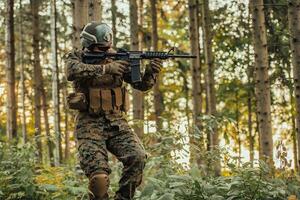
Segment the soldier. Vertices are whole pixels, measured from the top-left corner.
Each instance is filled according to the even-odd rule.
[[[108,159],[107,150],[117,157],[117,159],[123,163],[123,169],[122,176],[119,182],[119,188],[114,197],[115,200],[128,200],[133,198],[136,188],[141,184],[143,170],[145,166],[146,153],[139,139],[129,126],[126,117],[125,113],[128,106],[128,93],[126,90],[124,82],[129,83],[134,88],[141,91],[146,91],[152,88],[161,69],[162,63],[160,59],[156,59],[150,60],[150,64],[146,66],[141,82],[132,84],[129,72],[129,63],[125,61],[106,59],[96,64],[86,64],[82,62],[82,55],[84,51],[95,52],[115,52],[112,48],[112,30],[107,24],[103,23],[91,22],[85,26],[80,36],[83,50],[76,50],[68,54],[66,59],[67,73],[67,80],[73,82],[75,92],[68,96],[69,108],[79,110],[76,116],[75,131],[78,147],[80,165],[89,180],[89,196],[91,200],[108,200],[109,175],[111,171],[108,165]]]

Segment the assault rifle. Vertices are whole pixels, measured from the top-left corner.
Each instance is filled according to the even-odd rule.
[[[122,50],[115,53],[101,52],[85,52],[82,59],[83,63],[89,64],[93,64],[100,63],[98,62],[107,58],[110,58],[114,60],[124,60],[129,62],[130,63],[131,71],[131,80],[133,83],[142,81],[141,80],[141,76],[140,61],[146,59],[151,59],[158,58],[163,60],[173,58],[196,58],[196,56],[187,54],[173,54],[174,48],[171,49],[171,50],[167,52],[151,51],[126,51]]]

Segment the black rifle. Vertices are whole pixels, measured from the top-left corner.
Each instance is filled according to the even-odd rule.
[[[149,51],[125,51],[123,50],[116,53],[100,52],[84,52],[83,57],[82,59],[83,63],[90,64],[96,64],[103,60],[107,58],[110,58],[114,60],[124,60],[129,62],[131,67],[131,80],[133,83],[142,81],[141,80],[141,76],[140,61],[144,59],[152,59],[157,58],[165,60],[165,59],[174,58],[196,58],[196,56],[187,54],[176,54],[170,53],[175,50],[173,49],[172,48],[169,52]]]

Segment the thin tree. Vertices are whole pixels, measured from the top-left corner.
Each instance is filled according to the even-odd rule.
[[[41,114],[41,109],[43,112],[46,135],[48,139],[47,142],[48,148],[48,152],[50,161],[53,160],[53,148],[51,144],[50,137],[51,139],[49,121],[48,116],[48,112],[47,97],[46,92],[44,88],[44,83],[41,66],[40,61],[40,34],[39,15],[38,13],[40,5],[40,1],[36,0],[30,0],[32,18],[33,46],[33,56],[34,78],[33,76],[34,84],[34,111],[35,137],[37,145],[38,153],[38,162],[42,162],[43,158],[42,143]]]
[[[247,62],[247,99],[248,119],[248,130],[249,150],[249,154],[251,166],[253,167],[254,161],[254,153],[255,137],[255,133],[253,130],[253,115],[252,117],[253,111],[253,101],[254,91],[253,87],[254,71],[253,66],[251,62],[251,58],[250,45],[252,44],[247,44],[247,58],[246,56]],[[251,16],[250,14],[251,10],[249,6],[248,9],[248,17],[245,29],[247,29],[251,24]],[[249,31],[246,36],[250,39],[251,37],[251,32]],[[243,17],[242,15],[241,18]]]
[[[100,22],[102,19],[102,7],[101,0],[88,0],[88,21],[96,21]]]
[[[64,117],[64,127],[65,127],[64,131],[65,135],[64,139],[65,144],[64,155],[64,160],[66,163],[69,159],[70,155],[70,141],[69,122],[69,114],[68,116],[69,110],[67,102],[68,90],[67,88],[68,84],[68,82],[66,76],[66,67],[63,65],[65,64],[63,60],[60,60],[61,64],[59,65],[64,66],[60,68],[63,69],[62,88],[62,93],[63,97],[62,99],[63,103]],[[64,40],[63,45],[64,48],[62,49],[67,49],[67,42],[68,41]],[[67,28],[68,27],[64,26],[64,32],[66,32]]]
[[[200,135],[201,123],[202,104],[201,91],[201,70],[200,72],[201,67],[200,58],[199,35],[198,30],[199,32],[198,26],[199,24],[198,19],[197,4],[196,0],[188,0],[189,12],[189,35],[191,50],[191,54],[196,55],[198,59],[191,59],[190,66],[192,74],[192,90],[193,106],[193,110],[194,130],[196,131],[190,133],[190,163],[194,163],[196,161],[200,165],[201,161],[199,153],[194,150],[200,148],[202,152],[202,146],[199,142],[198,143],[194,134]]]
[[[139,12],[139,34],[138,32],[139,36],[138,38],[139,40],[139,50],[142,51],[143,51],[144,43],[144,33],[143,29],[144,19],[144,0],[139,0],[138,4]]]
[[[111,0],[111,10],[112,20],[112,24],[113,40],[113,47],[116,48],[117,44],[117,38],[116,36],[117,32],[116,28],[117,12],[116,0]]]
[[[138,32],[138,8],[137,1],[135,0],[129,0],[130,4],[130,8],[129,6],[130,12],[130,48],[132,51],[136,51],[139,49]],[[133,118],[136,120],[143,120],[144,118],[144,96],[142,92],[137,90],[133,89],[133,103],[132,101],[133,109]],[[135,133],[141,138],[143,136],[144,132],[144,126],[136,125],[138,126],[134,126]]]
[[[143,41],[144,35],[143,29],[144,19],[144,12],[143,14],[144,6],[144,2],[143,0],[139,0],[138,3],[138,25],[139,23],[138,30],[138,39],[139,43],[138,43],[140,52],[141,51],[143,51],[144,39]],[[144,120],[145,108],[145,96],[142,92],[141,94],[142,96],[140,97],[138,97],[142,99],[142,106],[141,104],[142,110],[140,114],[140,118],[143,120]],[[142,138],[144,133],[144,126],[143,123],[139,131],[140,133],[139,137]]]
[[[88,0],[73,0],[71,1],[72,5],[73,21],[73,29],[72,40],[73,48],[77,49],[81,49],[80,40],[80,34],[84,26],[88,21]]]
[[[54,156],[53,143],[51,139],[52,137],[50,132],[50,128],[48,114],[48,107],[47,98],[47,94],[44,87],[44,82],[42,73],[42,69],[38,70],[38,71],[40,78],[40,86],[38,86],[40,91],[41,96],[42,104],[41,103],[43,113],[45,129],[46,134],[47,138],[48,154],[50,162],[50,164],[54,165],[53,164],[52,161],[54,160]]]
[[[249,154],[251,165],[252,167],[254,163],[254,152],[255,138],[255,134],[253,130],[253,120],[252,116],[253,110],[253,102],[252,104],[253,93],[254,93],[252,88],[253,82],[253,68],[251,64],[250,63],[250,50],[248,50],[248,63],[247,82],[248,87],[247,90],[247,99],[248,117],[248,128],[249,150]]]
[[[264,5],[263,0],[251,0],[250,2],[252,17],[253,38],[255,58],[255,89],[257,105],[257,114],[259,127],[258,128],[259,132],[260,144],[260,158],[269,160],[271,165],[273,165],[273,142],[272,135],[271,112],[270,82],[268,71],[269,67],[266,30],[265,22]]]
[[[8,139],[10,140],[17,137],[17,119],[16,115],[17,109],[16,101],[15,86],[15,61],[14,28],[14,0],[7,0],[6,9],[7,16],[6,19],[6,59],[6,70],[7,92],[7,103],[6,107],[7,111],[7,118],[6,131]]]
[[[297,172],[299,170],[298,167],[298,158],[297,151],[298,153],[297,140],[297,135],[296,118],[295,106],[294,89],[292,85],[290,86],[289,87],[289,93],[291,109],[290,112],[292,127],[292,139],[293,147],[292,145],[293,151],[294,168]],[[286,63],[288,71],[288,79],[291,80],[292,80],[292,72],[291,63],[289,62],[287,63]]]
[[[299,23],[300,17],[300,1],[298,0],[289,0],[288,3],[288,14],[289,22],[290,38],[290,42],[292,53],[293,74],[294,82],[295,104],[296,102],[296,129],[297,133],[298,151],[298,166],[300,166],[300,112],[300,21]]]
[[[68,160],[70,156],[70,142],[69,125],[69,121],[68,112],[69,114],[68,106],[66,101],[67,93],[67,80],[65,76],[63,78],[63,101],[65,117],[64,120],[65,128],[64,133],[65,131],[65,143],[64,160],[65,162],[68,161]]]
[[[161,84],[160,85],[161,80],[161,76],[159,76],[156,81],[156,83],[154,86],[154,104],[155,114],[155,118],[157,129],[159,132],[162,128],[162,123],[161,116],[163,112],[164,108],[163,95],[159,88]],[[152,28],[152,45],[153,51],[157,51],[158,49],[158,40],[157,21],[157,1],[155,0],[151,0],[151,8]]]
[[[62,151],[61,138],[60,117],[60,108],[59,87],[59,74],[57,60],[57,36],[56,23],[57,19],[56,8],[56,0],[51,0],[51,50],[52,58],[51,56],[52,74],[52,95],[54,114],[54,130],[56,138],[55,143],[56,143],[55,148],[55,165],[58,166],[62,161]]]
[[[209,1],[204,0],[202,3],[202,21],[204,40],[204,45],[205,63],[207,83],[207,87],[208,109],[208,114],[211,116],[216,117],[217,113],[216,106],[216,94],[215,89],[214,70],[215,66],[214,65],[214,57],[212,51],[212,34],[211,30],[212,30],[210,15],[209,5]],[[219,136],[217,128],[215,124],[215,122],[210,133],[213,136],[209,137],[212,138],[212,145],[210,148],[211,150],[215,150],[218,148],[219,144]],[[220,175],[221,168],[220,165],[220,161],[216,161],[218,162],[214,165],[215,167],[214,171],[216,175]]]
[[[23,37],[20,37],[19,49],[20,61],[20,84],[21,102],[22,114],[21,112],[22,118],[21,116],[22,122],[22,134],[23,142],[26,143],[27,141],[27,132],[26,123],[25,104],[25,85],[24,68],[24,64],[23,62],[24,58],[23,54],[24,48],[24,42]],[[19,20],[19,32],[20,36],[23,36],[24,32],[23,31],[23,13],[22,0],[19,0],[19,11],[20,15]]]
[[[42,83],[41,76],[40,56],[39,43],[40,40],[39,19],[38,11],[39,7],[39,1],[37,0],[30,0],[32,19],[32,30],[33,36],[32,34],[33,40],[32,44],[33,46],[33,65],[34,71],[33,75],[34,89],[34,119],[35,137],[38,153],[38,162],[42,163],[43,157],[42,149],[41,130],[41,81]]]

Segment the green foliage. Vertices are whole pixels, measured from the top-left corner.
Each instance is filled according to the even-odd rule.
[[[275,178],[270,176],[271,169],[265,163],[261,162],[257,168],[250,167],[250,163],[245,164],[239,168],[232,164],[229,165],[232,175],[228,176],[215,177],[209,176],[200,176],[201,172],[195,168],[191,169],[183,175],[175,174],[177,175],[170,175],[165,177],[147,178],[147,182],[145,187],[142,191],[138,193],[138,199],[141,200],[151,199],[178,200],[241,200],[239,199],[248,200],[286,200],[291,195],[295,195],[300,196],[300,186],[299,177],[291,176],[283,178]]]
[[[35,166],[34,161],[34,148],[29,145],[16,145],[18,146],[11,145],[7,145],[0,143],[1,152],[0,153],[0,199],[33,199],[31,200],[39,199],[43,196],[40,193],[36,192],[38,190],[38,186],[34,182],[34,170]]]
[[[85,177],[76,173],[71,168],[64,166],[66,167],[56,167],[42,168],[41,170],[37,170],[36,177],[36,183],[39,187],[39,190],[43,191],[43,194],[50,200],[56,200],[63,199],[61,200],[74,199],[83,199],[87,198],[87,194],[88,192],[86,187],[87,183]]]
[[[223,176],[217,177],[211,175],[214,171],[203,169],[199,170],[196,166],[188,170],[168,156],[160,156],[149,158],[144,175],[144,182],[140,188],[136,195],[136,199],[141,200],[234,200],[242,199],[247,200],[284,200],[291,195],[295,195],[300,196],[300,178],[287,171],[279,171],[273,175],[274,170],[269,168],[268,165],[262,162],[258,163],[258,167],[251,167],[250,163],[246,163],[238,168],[230,158]],[[37,200],[44,199],[54,200],[83,199],[87,199],[87,179],[83,176],[81,172],[67,166],[57,167],[44,167],[35,164],[35,147],[29,144],[23,145],[7,145],[0,143],[1,150],[0,157],[0,199],[6,199],[10,200],[23,199]],[[110,177],[112,182],[110,191],[111,196],[117,188],[121,165],[112,165],[114,173]],[[212,157],[215,155],[206,155]]]
[[[13,200],[21,199],[40,200],[48,199],[51,200],[66,200],[80,198],[86,198],[87,194],[86,183],[85,178],[68,167],[50,167],[40,166],[35,163],[35,150],[34,146],[27,144],[24,145],[20,144],[17,145],[0,143],[1,152],[0,153],[0,199]]]

